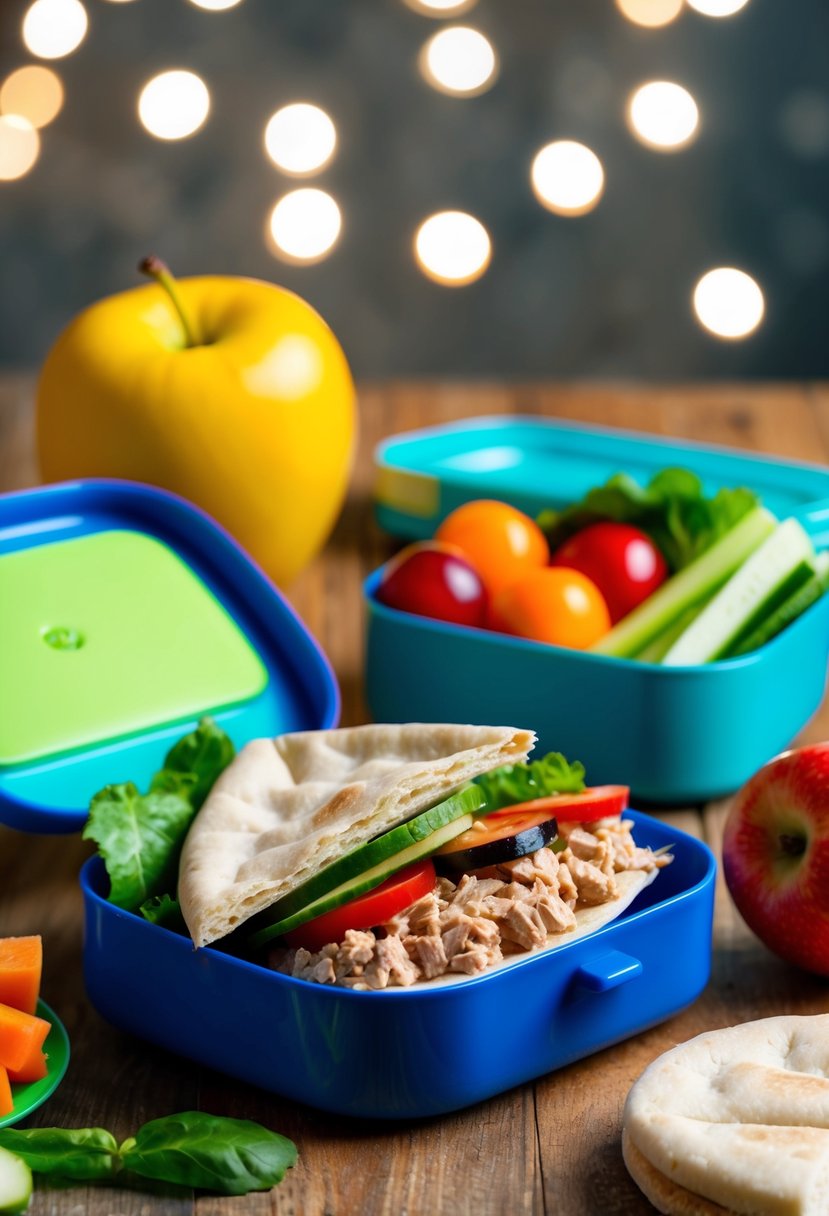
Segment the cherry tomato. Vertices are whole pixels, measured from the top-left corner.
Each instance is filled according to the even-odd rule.
[[[493,616],[508,632],[533,640],[578,649],[587,649],[610,629],[610,615],[602,594],[591,580],[579,572],[571,569],[547,567],[530,572],[509,586],[496,597]]]
[[[450,514],[437,529],[435,540],[458,547],[478,572],[492,597],[528,571],[545,566],[550,555],[547,541],[537,524],[528,516],[508,504],[493,500],[476,500],[462,505]]]
[[[533,813],[556,817],[560,823],[577,822],[585,823],[620,815],[628,805],[629,791],[627,786],[609,786],[589,787],[579,794],[556,794],[514,805],[490,813],[486,818],[493,821],[500,819],[507,821],[512,817],[520,817]]]
[[[614,624],[654,592],[669,575],[668,567],[660,551],[648,535],[631,525],[608,521],[588,526],[565,542],[552,556],[550,565],[578,570],[592,580],[603,594]]]
[[[380,602],[396,609],[467,626],[484,626],[487,609],[487,595],[479,574],[460,553],[446,545],[432,542],[409,545],[386,565],[376,595]]]
[[[436,882],[436,872],[430,858],[399,871],[373,890],[311,920],[284,935],[290,946],[317,951],[327,944],[342,942],[348,929],[364,930],[382,924],[432,890]]]

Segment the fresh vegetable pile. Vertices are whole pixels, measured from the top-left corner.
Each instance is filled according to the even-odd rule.
[[[36,1014],[42,972],[42,942],[39,936],[0,938],[0,1117],[14,1113],[15,1087],[39,1080],[47,1075],[47,1059],[43,1046],[50,1029],[50,1023]]]
[[[808,535],[794,518],[778,522],[747,488],[723,489],[706,498],[700,479],[686,469],[663,469],[644,487],[620,473],[562,512],[546,511],[535,521],[509,505],[484,499],[464,504],[442,521],[433,541],[410,545],[386,565],[376,594],[379,601],[391,607],[445,621],[504,632],[542,642],[671,666],[700,664],[750,653],[774,638],[822,595],[829,584],[829,553],[816,554]]]
[[[667,860],[634,845],[630,821],[621,820],[629,790],[620,786],[586,788],[583,766],[553,752],[537,761],[503,765],[466,782],[433,805],[329,862],[241,927],[224,943],[234,951],[302,978],[360,988],[380,988],[454,972],[477,974],[510,953],[548,944],[549,935],[578,932],[584,908],[602,906],[611,920]],[[133,787],[111,786],[93,798],[86,835],[98,841],[111,881],[110,900],[176,930],[183,930],[174,884],[183,838],[184,811],[172,815],[167,800],[172,796],[190,803],[188,823],[208,786],[229,762],[233,750],[216,724],[208,720],[172,749],[146,796]]]

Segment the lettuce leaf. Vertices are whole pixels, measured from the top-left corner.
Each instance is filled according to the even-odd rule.
[[[142,795],[133,782],[107,786],[93,797],[82,838],[96,841],[110,880],[110,901],[128,911],[138,911],[154,922],[175,918],[174,900],[168,893],[175,890],[180,851],[189,826],[215,780],[235,756],[233,742],[211,719],[204,718],[195,730],[176,743],[167,754],[163,768],[153,776],[148,792]]]
[[[552,752],[535,761],[503,766],[473,779],[483,791],[487,802],[478,814],[486,814],[504,807],[559,793],[579,793],[585,789],[584,766],[578,762],[569,763],[561,753]]]
[[[646,486],[641,486],[624,472],[614,475],[604,485],[590,490],[581,501],[559,512],[550,510],[541,513],[538,522],[554,552],[572,535],[591,524],[604,520],[629,523],[649,534],[663,554],[672,572],[681,569],[699,556],[760,502],[757,496],[746,488],[722,488],[712,498],[705,497],[701,480],[691,471],[681,468],[667,468],[657,473]]]

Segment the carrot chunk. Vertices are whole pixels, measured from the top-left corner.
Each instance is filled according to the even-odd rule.
[[[0,1004],[0,1067],[20,1070],[36,1048],[41,1048],[50,1029],[49,1022],[4,1004]]]
[[[13,1110],[13,1104],[11,1088],[8,1074],[4,1068],[0,1066],[0,1117],[11,1114]]]
[[[47,1056],[41,1047],[36,1047],[27,1058],[19,1069],[7,1069],[9,1080],[14,1084],[27,1084],[46,1077],[48,1070]]]
[[[40,987],[42,964],[42,942],[40,936],[0,938],[0,1002],[31,1014],[35,1014]]]

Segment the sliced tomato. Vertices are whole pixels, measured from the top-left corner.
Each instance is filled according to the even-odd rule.
[[[590,822],[619,815],[627,808],[629,796],[629,787],[608,785],[588,788],[579,794],[562,794],[552,795],[503,808],[488,815],[486,819],[510,818],[535,812],[557,817],[559,823],[570,822]]]
[[[313,952],[330,943],[341,943],[348,929],[362,930],[383,924],[405,908],[431,891],[436,884],[436,873],[432,861],[428,858],[398,872],[372,890],[313,919],[285,934],[285,938],[292,947],[302,947]]]
[[[557,821],[549,812],[525,809],[525,813],[508,816],[492,814],[479,818],[473,826],[448,842],[433,854],[439,871],[465,872],[513,860],[551,844],[557,837]],[[524,804],[528,808],[533,804]]]

